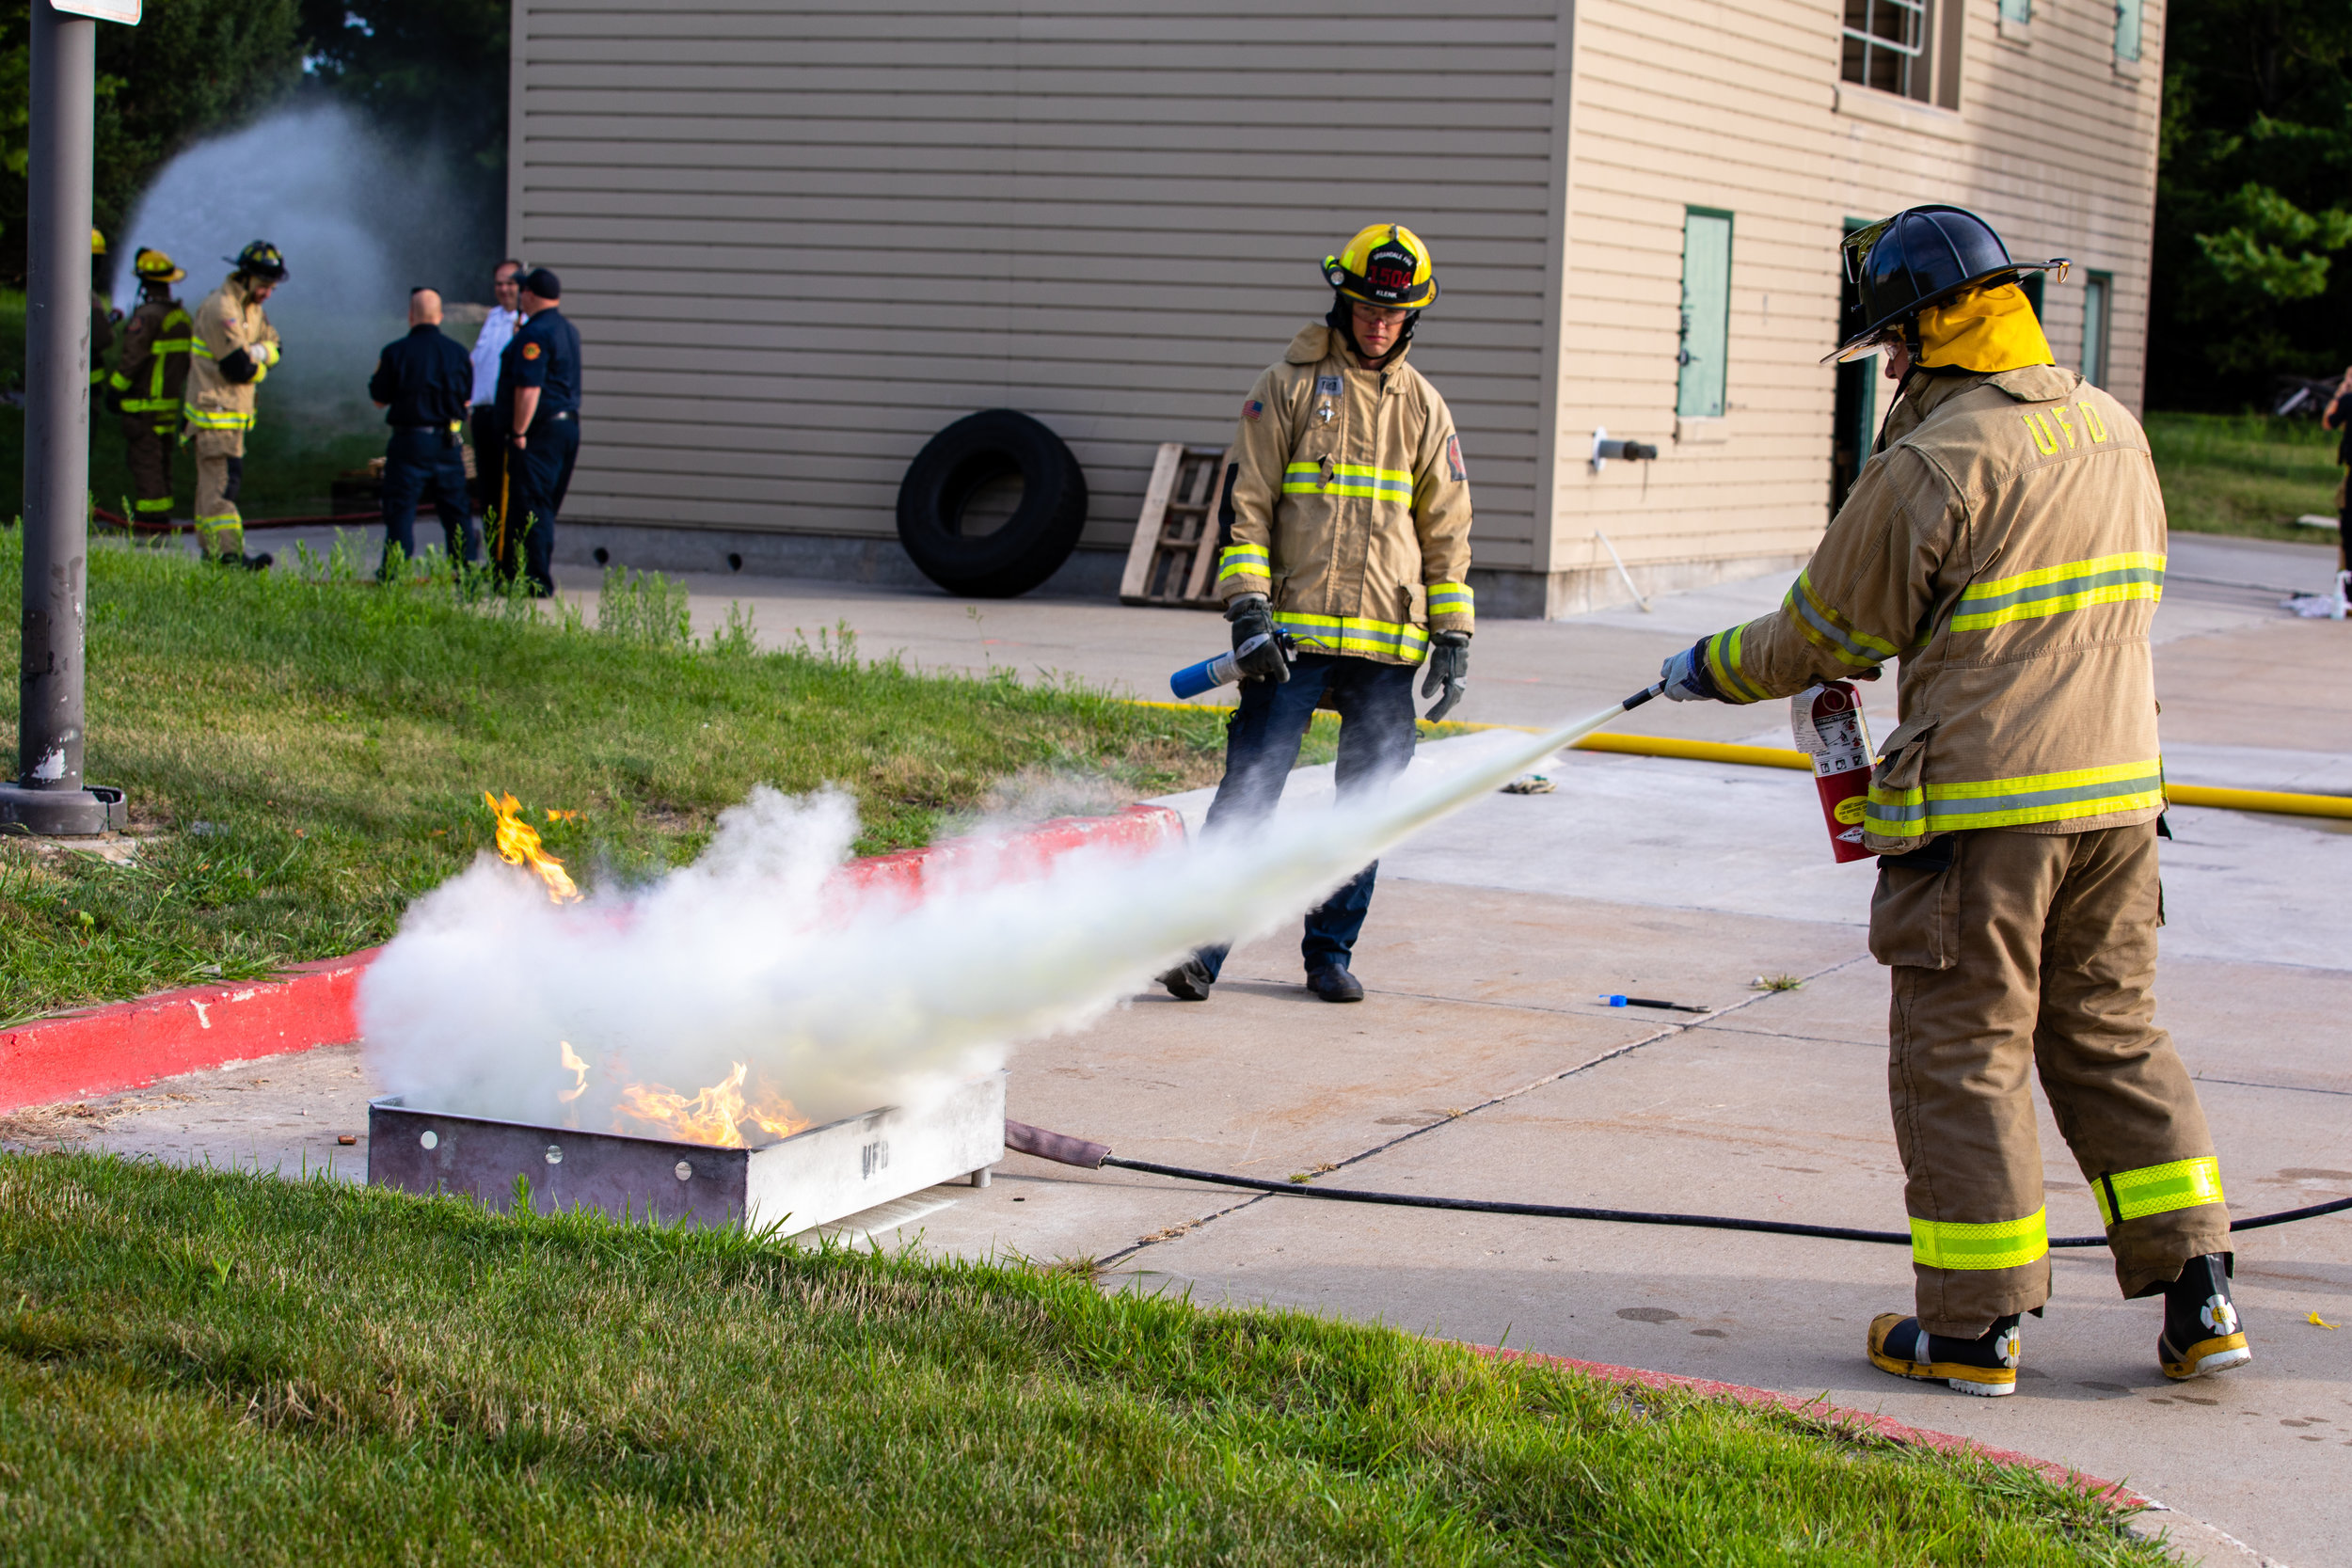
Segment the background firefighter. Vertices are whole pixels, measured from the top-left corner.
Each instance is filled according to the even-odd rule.
[[[1900,724],[1886,739],[1864,816],[1867,845],[1881,853],[1869,945],[1891,973],[1889,1085],[1914,1242],[1916,1315],[1883,1314],[1868,1330],[1867,1353],[1882,1370],[1983,1395],[2015,1391],[2020,1313],[2039,1310],[2049,1295],[2047,1230],[2028,1067],[2037,1069],[2059,1128],[2096,1196],[2124,1296],[2166,1296],[2157,1361],[2176,1380],[2249,1361],[2229,1294],[2228,1215],[2203,1111],[2151,998],[2161,910],[2155,849],[2164,800],[2149,633],[2168,547],[2163,504],[2144,434],[2121,403],[2057,366],[2017,278],[2022,268],[1983,221],[1957,208],[1927,205],[1856,232],[1846,250],[1867,325],[1831,357],[1886,349],[1898,392],[1875,453],[1778,612],[1706,639],[1666,663],[1670,697],[1754,703],[1900,659]]]
[[[198,467],[195,524],[204,557],[218,563],[260,568],[270,564],[269,555],[246,556],[238,501],[246,433],[254,425],[257,388],[281,355],[278,336],[262,307],[289,273],[276,246],[257,239],[231,260],[235,271],[200,304],[193,322],[191,364],[183,404],[187,437],[195,447]]]
[[[91,290],[90,334],[88,355],[90,387],[99,388],[106,383],[105,356],[113,346],[116,324],[121,320],[120,312],[113,309],[105,289],[109,268],[106,261],[108,250],[103,231],[94,228],[91,231]]]
[[[1425,664],[1422,695],[1443,694],[1429,717],[1447,713],[1463,693],[1474,609],[1467,579],[1471,507],[1459,440],[1444,399],[1406,359],[1415,322],[1439,293],[1427,246],[1401,225],[1367,227],[1322,264],[1335,298],[1324,323],[1304,327],[1245,399],[1236,436],[1218,582],[1243,673],[1239,706],[1229,724],[1226,771],[1207,817],[1207,832],[1258,824],[1273,813],[1316,706],[1333,705],[1343,720],[1335,775],[1341,800],[1378,788],[1409,764],[1415,739],[1413,672]],[[1302,947],[1308,988],[1329,1003],[1362,999],[1348,961],[1368,910],[1378,866],[1375,862],[1307,915]],[[1206,947],[1160,979],[1180,1000],[1206,1000],[1228,950]]]
[[[107,406],[120,418],[128,466],[135,490],[134,512],[135,520],[167,524],[173,505],[172,458],[189,372],[193,326],[191,318],[170,286],[186,276],[164,252],[144,248],[138,251],[134,264],[141,299],[125,323],[120,358],[108,382]]]

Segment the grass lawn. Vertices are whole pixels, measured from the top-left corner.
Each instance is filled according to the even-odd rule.
[[[857,795],[865,826],[861,853],[920,845],[961,815],[993,805],[1089,809],[1213,782],[1221,768],[1222,716],[1139,707],[1080,689],[1025,687],[1012,680],[914,674],[837,645],[762,654],[726,643],[657,645],[660,615],[627,618],[623,635],[518,616],[530,602],[464,606],[446,589],[219,571],[178,553],[101,544],[89,555],[88,779],[127,788],[144,845],[134,866],[0,842],[0,1020],[221,976],[249,977],[385,941],[408,899],[459,870],[492,840],[483,790],[513,790],[585,886],[641,878],[698,853],[715,816],[763,781],[793,792],[835,783]],[[0,604],[19,595],[22,533],[0,528]],[[1304,761],[1328,760],[1336,727],[1324,724]],[[0,657],[14,664],[14,615],[0,622]],[[13,702],[0,720],[0,748],[14,757]],[[546,822],[543,807],[579,812],[577,819]]]
[[[315,1562],[1825,1563],[2160,1563],[2156,1547],[2122,1537],[2102,1506],[2029,1473],[1899,1449],[1804,1419],[1509,1364],[1391,1331],[1286,1313],[1216,1311],[1098,1288],[1084,1272],[800,1249],[731,1233],[623,1227],[595,1217],[503,1218],[457,1200],[83,1156],[0,1156],[0,1519],[11,1563]]]
[[[2315,420],[2280,420],[2259,414],[2232,415],[2150,413],[2144,422],[2162,484],[2170,527],[2182,531],[2328,544],[2337,537],[2332,531],[2296,526],[2293,519],[2303,514],[2335,515],[2334,490],[2340,471],[2334,459],[2341,433],[2322,430]]]

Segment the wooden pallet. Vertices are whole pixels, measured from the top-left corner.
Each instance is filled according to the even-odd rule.
[[[1160,445],[1123,576],[1120,596],[1123,604],[1217,609],[1219,602],[1210,591],[1217,552],[1216,510],[1226,461],[1226,449],[1168,442]]]

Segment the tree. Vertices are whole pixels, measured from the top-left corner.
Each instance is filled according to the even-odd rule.
[[[2201,0],[2168,8],[2167,64],[2155,216],[2150,341],[2150,404],[2158,407],[2229,408],[2262,400],[2276,373],[2330,374],[2352,358],[2352,7],[2340,0]]]
[[[302,61],[299,0],[147,0],[137,27],[97,24],[97,95],[94,149],[94,215],[97,226],[114,239],[150,176],[189,141],[242,122],[281,100],[301,78]],[[28,0],[7,0],[0,4],[0,276],[20,282],[24,275],[29,64]]]

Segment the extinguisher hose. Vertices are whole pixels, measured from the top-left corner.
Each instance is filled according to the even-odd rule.
[[[1008,1120],[1006,1124],[1006,1148],[1081,1168],[1111,1167],[1278,1196],[1331,1201],[1534,1217],[1701,1228],[1910,1246],[1914,1238],[1908,1233],[1736,1217],[1486,1200],[1316,1186],[1310,1183],[1265,1180],[1117,1157],[1107,1146]],[[2352,1196],[2231,1222],[2232,1233],[2268,1227],[2352,1210]],[[2052,1249],[2102,1247],[2108,1244],[2105,1235],[2049,1238]]]

